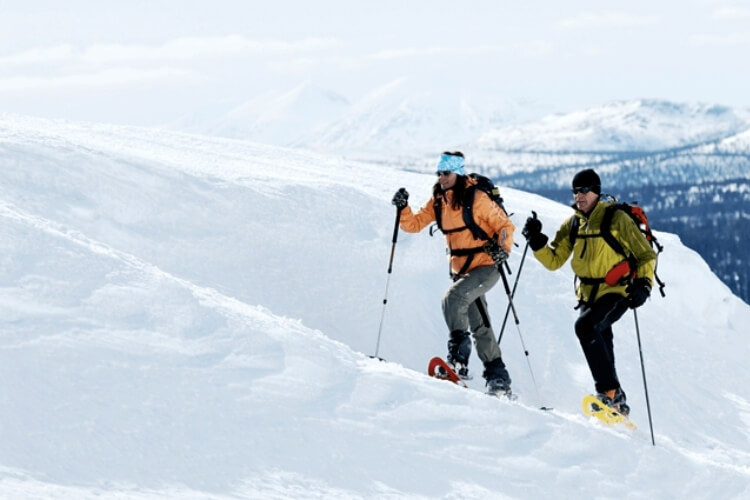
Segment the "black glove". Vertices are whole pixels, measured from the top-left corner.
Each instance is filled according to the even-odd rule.
[[[651,287],[650,281],[646,278],[636,278],[626,289],[630,308],[634,309],[642,306],[650,295]]]
[[[489,252],[489,254],[496,265],[500,265],[504,263],[509,257],[508,253],[505,249],[498,245],[494,245]]]
[[[529,217],[526,222],[522,231],[522,234],[526,239],[533,251],[537,251],[547,245],[548,237],[541,232],[542,228],[542,223],[537,217],[537,213],[532,211],[533,217]]]
[[[396,206],[399,210],[405,208],[408,204],[408,200],[409,194],[406,189],[402,187],[395,193],[392,200],[392,204]]]
[[[522,235],[528,240],[537,235],[541,234],[542,224],[540,220],[536,217],[536,213],[532,212],[535,217],[528,217],[522,231]]]
[[[509,254],[504,248],[497,243],[496,237],[491,238],[493,239],[487,241],[483,246],[484,251],[489,254],[492,259],[496,265],[500,265],[507,261]]]

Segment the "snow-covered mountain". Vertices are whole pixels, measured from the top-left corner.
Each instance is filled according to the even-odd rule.
[[[374,89],[352,102],[337,92],[306,82],[288,91],[278,91],[255,97],[217,116],[210,113],[193,114],[167,125],[171,129],[185,132],[248,140],[271,145],[296,147],[352,157],[369,157],[379,160],[386,155],[411,156],[460,147],[477,140],[487,130],[545,114],[540,104],[513,101],[494,95],[480,94],[475,91],[448,90],[406,78],[401,78]]]
[[[331,90],[322,88],[309,82],[305,82],[290,90],[270,92],[253,98],[232,108],[218,116],[188,117],[170,124],[168,128],[181,131],[254,141],[260,143],[284,146],[292,143],[311,130],[333,121],[341,116],[351,106],[347,98]]]
[[[583,110],[560,114],[549,114],[550,108],[540,103],[512,101],[496,94],[450,88],[402,77],[378,88],[353,101],[332,90],[305,81],[291,90],[273,92],[255,97],[216,116],[210,112],[191,115],[168,125],[173,130],[247,140],[266,144],[304,148],[326,153],[386,162],[390,153],[398,164],[408,157],[411,163],[444,150],[466,149],[482,164],[495,164],[516,172],[523,164],[527,170],[548,163],[548,154],[554,155],[553,161],[581,162],[581,154],[589,161],[636,154],[664,152],[713,144],[750,130],[750,109],[700,103],[681,103],[650,99],[612,102]]]
[[[745,131],[721,140],[715,143],[704,146],[701,151],[707,154],[714,152],[729,155],[735,155],[739,154],[750,155],[750,129]]]
[[[653,100],[632,100],[615,102],[585,110],[565,114],[551,115],[535,122],[509,126],[486,132],[476,143],[481,149],[510,151],[555,152],[601,152],[629,153],[675,149],[719,140],[750,129],[750,110],[732,108],[710,104],[692,104]]]
[[[432,152],[460,148],[476,140],[487,130],[531,116],[538,116],[539,110],[531,103],[521,104],[502,97],[452,89],[448,90],[441,89],[439,85],[426,85],[407,79],[399,79],[376,89],[352,105],[343,116],[331,123],[311,131],[292,145],[360,157],[368,154],[376,158],[386,156],[390,153],[417,155]]]
[[[501,344],[519,399],[515,404],[483,395],[478,359],[471,359],[476,375],[469,391],[423,375],[428,357],[445,352],[446,333],[438,304],[448,281],[442,239],[400,233],[385,308],[383,300],[395,213],[389,201],[395,188],[406,186],[415,205],[427,199],[433,176],[240,141],[134,128],[72,123],[0,116],[0,205],[2,253],[0,283],[0,496],[11,498],[581,498],[742,498],[750,495],[750,398],[745,333],[750,325],[750,307],[729,292],[700,258],[671,234],[658,234],[667,249],[658,267],[668,286],[666,299],[655,297],[638,312],[642,347],[630,316],[615,326],[619,372],[633,408],[634,433],[602,427],[580,415],[580,398],[592,385],[573,330],[572,274],[568,268],[552,274],[527,256],[515,300],[521,323],[507,327]],[[529,211],[536,210],[550,232],[570,213],[568,207],[509,188],[503,194],[519,228]],[[651,447],[639,351],[645,362],[656,443]],[[488,296],[495,325],[501,324],[507,301],[499,287]],[[379,353],[387,362],[372,360],[382,311],[385,315]],[[513,270],[519,269],[521,249],[510,257]]]

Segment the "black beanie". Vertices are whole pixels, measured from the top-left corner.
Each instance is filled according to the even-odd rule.
[[[594,192],[598,195],[601,194],[601,182],[597,173],[592,169],[587,169],[579,172],[575,175],[572,181],[572,188],[581,187],[591,187],[593,192]]]

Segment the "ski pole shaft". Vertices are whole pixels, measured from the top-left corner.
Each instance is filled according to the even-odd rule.
[[[374,357],[379,358],[379,348],[387,300],[390,279],[392,272],[392,268],[397,240],[401,213],[402,208],[397,208],[392,241],[392,245],[390,253],[389,263],[387,272],[388,276],[387,277],[383,305],[378,332],[375,354]]]
[[[513,303],[513,299],[507,278],[504,269],[500,266],[498,266],[502,278],[509,304],[514,316],[516,327],[519,337],[526,359],[530,374],[538,399],[540,399],[539,391],[529,357],[529,352],[526,347],[520,327],[520,322]]]
[[[647,410],[649,422],[652,445],[655,446],[655,441],[653,427],[652,417],[646,379],[646,375],[642,349],[638,318],[636,310],[634,309],[634,316],[637,338],[644,385],[645,395],[647,406]]]
[[[524,249],[517,273],[515,278],[513,287],[511,292],[511,296],[515,298],[515,292],[517,288],[520,276],[525,260],[529,246],[528,242],[527,242]],[[508,317],[511,310],[511,306],[510,301],[507,307],[504,318],[499,335],[498,340],[498,344],[500,343],[503,336],[505,327],[507,323]]]
[[[512,293],[506,276],[505,271],[501,264],[497,266],[497,267],[500,272],[508,300],[508,305],[512,311],[516,325],[520,323],[513,301]]]

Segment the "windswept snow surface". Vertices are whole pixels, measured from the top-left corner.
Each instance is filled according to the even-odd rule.
[[[580,400],[593,386],[573,331],[572,275],[569,268],[550,274],[528,255],[515,300],[521,324],[508,323],[501,343],[519,400],[513,403],[484,396],[477,355],[471,360],[475,376],[469,391],[424,375],[429,357],[444,354],[446,337],[439,301],[449,282],[441,237],[400,233],[383,309],[395,212],[389,202],[393,190],[405,185],[415,206],[427,200],[433,177],[238,141],[140,129],[0,116],[0,322],[0,496],[7,498],[411,498],[750,498],[750,398],[747,337],[750,308],[729,292],[697,255],[668,233],[658,235],[666,247],[658,270],[668,285],[666,298],[656,297],[637,311],[656,441],[652,447],[636,332],[632,313],[615,325],[618,366],[638,431],[605,428],[581,415]],[[506,188],[503,193],[518,228],[532,209],[539,213],[547,232],[553,232],[571,209],[532,195]],[[489,296],[494,324],[501,325],[507,302],[499,286]],[[373,360],[382,312],[384,316],[378,354],[387,361]],[[523,252],[521,246],[512,256],[513,280]]]

